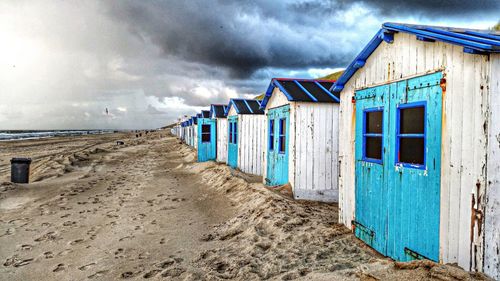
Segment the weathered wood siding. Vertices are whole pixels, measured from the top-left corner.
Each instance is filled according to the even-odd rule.
[[[289,179],[295,199],[299,199],[332,202],[338,202],[338,125],[339,105],[330,103],[289,102],[286,97],[279,89],[275,88],[272,95],[267,104],[265,111],[290,104],[289,153]],[[267,171],[267,141],[269,126],[266,116],[264,151],[264,184]]]
[[[490,57],[491,68],[490,66],[490,102],[489,106],[490,110],[488,130],[488,162],[487,160],[488,184],[486,194],[485,226],[484,229],[485,237],[484,272],[496,280],[500,280],[500,186],[500,54],[492,54]]]
[[[488,56],[465,54],[462,47],[439,42],[424,42],[416,40],[415,36],[402,33],[396,33],[393,44],[382,43],[369,58],[362,69],[357,72],[345,86],[341,96],[339,143],[340,176],[339,181],[339,195],[340,221],[349,227],[354,218],[355,202],[355,170],[354,166],[355,114],[355,105],[350,102],[356,90],[402,79],[442,70],[446,78],[446,90],[443,94],[441,180],[440,241],[440,260],[444,262],[455,262],[467,270],[482,270],[483,232],[479,233],[480,223],[475,215],[484,208],[484,194],[486,183],[486,130],[488,106],[488,85],[489,67]]]
[[[227,119],[225,118],[217,118],[217,159],[216,157],[217,162],[227,163],[225,162],[227,162],[228,140],[228,134]]]
[[[198,132],[197,134],[198,130],[198,126],[195,124],[192,125],[193,129],[193,136],[194,148],[197,149],[198,147],[198,137],[197,139]]]
[[[265,115],[247,115],[243,114],[238,116],[238,168],[246,173],[262,176],[265,133]]]
[[[289,102],[284,94],[277,88],[275,88],[270,99],[269,99],[265,109],[270,109],[280,107],[289,104]],[[267,112],[266,110],[265,119],[264,138],[265,138],[263,146],[263,167],[262,171],[263,175],[263,183],[266,184],[267,170],[267,162],[268,158],[267,154],[268,146],[268,141],[267,139],[269,130],[269,126],[267,116]],[[290,112],[290,124],[293,124],[292,118],[292,112]],[[291,137],[294,134],[293,127],[290,132],[289,131]],[[292,107],[289,109],[292,111]],[[291,145],[291,139],[289,145]]]
[[[338,202],[338,125],[339,105],[332,103],[320,103],[292,102],[290,116],[290,144],[289,179],[292,186],[295,199],[301,199],[328,202]]]

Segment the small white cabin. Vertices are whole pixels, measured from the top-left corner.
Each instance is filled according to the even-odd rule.
[[[338,130],[339,96],[328,92],[334,81],[305,79],[289,79],[278,78],[272,79],[260,107],[265,110],[266,119],[266,141],[264,149],[264,184],[271,186],[290,184],[295,199],[311,200],[327,202],[338,202]]]
[[[216,121],[216,162],[227,163],[227,157],[228,133],[226,109],[227,107],[226,105],[216,104],[212,104],[210,110],[210,118],[215,119]]]
[[[500,55],[500,32],[491,31],[391,23],[386,23],[348,67],[332,88],[333,93],[340,93],[339,159],[340,163],[339,194],[340,221],[355,231],[356,236],[384,255],[403,261],[426,258],[437,262],[454,263],[469,271],[483,271],[494,279],[500,279]]]
[[[228,155],[227,164],[233,168],[237,168],[246,173],[262,176],[263,160],[265,137],[265,117],[264,112],[260,107],[259,101],[250,99],[231,99],[226,110],[227,114],[228,130]]]

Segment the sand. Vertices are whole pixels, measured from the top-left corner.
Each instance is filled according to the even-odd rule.
[[[138,138],[133,135],[119,134],[58,138],[0,143],[0,280],[7,280],[245,280],[487,280],[482,274],[470,274],[457,267],[420,261],[412,263],[399,264],[381,256],[354,237],[349,229],[337,223],[338,209],[336,204],[295,201],[291,198],[289,188],[269,189],[260,184],[260,177],[250,176],[213,162],[196,163],[194,151],[165,132],[157,132]],[[33,157],[31,183],[27,185],[9,183],[10,157]],[[125,141],[125,145],[116,145],[117,140]]]

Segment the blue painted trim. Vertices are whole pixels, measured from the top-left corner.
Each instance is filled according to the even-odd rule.
[[[497,49],[490,45],[483,43],[472,41],[472,37],[468,39],[463,39],[448,35],[438,34],[434,32],[421,30],[404,25],[391,23],[384,23],[383,28],[394,31],[401,31],[418,35],[422,35],[427,37],[433,39],[452,44],[459,45],[481,50],[488,50],[493,51]],[[496,50],[500,52],[500,49]]]
[[[334,95],[319,83],[320,82],[314,81],[315,84],[326,93],[335,100],[339,103],[340,103],[340,99]]]
[[[444,30],[439,29],[430,27],[428,27],[424,29],[426,30],[435,33],[436,33],[453,37],[455,37],[460,39],[464,39],[474,41],[480,43],[490,44],[496,46],[500,46],[500,42],[498,39],[496,40],[484,38],[480,38],[473,36],[461,34],[461,33]]]
[[[427,126],[426,122],[427,118],[427,101],[420,101],[418,102],[414,102],[402,104],[398,104],[396,111],[396,140],[395,161],[395,165],[410,168],[425,170],[427,167]],[[424,107],[424,134],[400,134],[400,110],[403,109],[414,108],[419,107]],[[424,138],[424,164],[416,164],[401,162],[399,162],[400,148],[400,138]]]
[[[487,33],[483,33],[472,30],[465,30],[464,33],[485,38],[497,40],[500,40],[500,36],[498,35],[491,34]]]
[[[270,152],[274,151],[274,127],[275,129],[274,119],[269,119],[268,128],[268,149]]]
[[[287,147],[286,144],[286,133],[288,130],[288,128],[286,128],[287,119],[285,118],[281,118],[280,117],[278,127],[279,125],[278,144],[278,153],[281,154],[286,154]],[[282,141],[282,137],[285,144],[284,146],[285,150],[283,151],[281,151]],[[284,134],[283,130],[283,123],[284,125],[286,130]]]
[[[385,115],[384,112],[384,107],[382,106],[378,106],[371,108],[367,108],[363,110],[363,119],[362,142],[362,161],[374,163],[379,164],[383,164],[384,154],[385,154],[383,149],[384,145],[383,140],[384,142],[384,125],[383,127]],[[366,133],[367,128],[366,119],[367,113],[371,113],[372,112],[382,112],[382,120],[381,124],[382,128],[382,132],[381,134],[377,133]],[[368,137],[377,137],[381,138],[381,159],[373,159],[375,158],[366,157],[366,138]]]
[[[362,50],[349,65],[344,72],[329,90],[336,93],[340,93],[344,88],[345,85],[359,68],[361,60],[365,62],[382,41],[391,42],[391,35],[387,33],[388,31],[395,32],[403,32],[413,34],[419,37],[425,41],[431,40],[444,42],[465,47],[464,52],[473,54],[496,53],[500,52],[500,36],[493,35],[487,31],[483,33],[475,30],[464,30],[460,32],[446,31],[442,31],[438,28],[427,26],[417,26],[420,28],[430,28],[431,31],[419,30],[414,26],[392,23],[384,23],[382,27]],[[488,44],[483,42],[495,42]],[[439,29],[439,33],[434,31]],[[478,37],[486,38],[484,40]]]
[[[250,106],[249,105],[247,101],[248,100],[243,100],[247,107],[251,113],[254,113]]]
[[[303,91],[315,102],[317,102],[318,101],[316,97],[315,97],[306,89],[296,80],[293,80],[294,83]]]

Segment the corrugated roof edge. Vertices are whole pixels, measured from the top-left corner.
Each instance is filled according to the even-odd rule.
[[[336,93],[340,93],[343,89],[345,85],[356,72],[359,69],[363,67],[366,61],[383,40],[389,43],[393,42],[394,38],[393,34],[399,32],[403,32],[417,35],[415,40],[432,41],[440,41],[456,45],[464,46],[464,52],[474,54],[478,54],[494,52],[495,53],[500,52],[500,35],[493,34],[487,30],[463,29],[458,28],[403,24],[387,22],[382,25],[382,27],[349,65],[344,72],[332,86],[329,91]],[[479,40],[478,37],[483,37],[485,40]],[[417,28],[427,28],[427,30],[421,30]],[[490,42],[490,46],[489,44],[483,42]]]
[[[288,78],[273,78],[270,83],[267,89],[264,97],[260,104],[260,109],[265,109],[275,87],[280,88],[280,91],[284,93],[288,101],[294,101],[294,99],[279,82],[282,81],[294,81],[295,83],[300,82],[317,82],[315,83],[326,82],[335,83],[335,80],[313,79],[308,79]],[[336,97],[330,92],[322,86],[320,84],[320,88],[324,90],[326,94],[330,95],[334,99],[339,101],[337,97]],[[309,95],[310,95],[306,89],[304,92]],[[302,85],[298,86],[303,89]],[[311,98],[314,99],[314,97]]]
[[[226,106],[228,105],[220,104],[211,104],[210,109],[210,114],[211,118],[213,116],[215,111],[214,108],[217,107],[222,107],[224,114],[224,116],[219,117],[215,116],[218,118],[224,118],[228,115],[225,112]]]
[[[234,102],[235,101],[244,101],[245,105],[246,105],[248,110],[254,114],[263,114],[263,112],[259,112],[257,113],[253,112],[253,111],[248,104],[248,102],[256,102],[259,106],[259,108],[261,104],[258,100],[250,99],[232,98],[231,98],[226,108],[225,115],[227,116],[230,110],[231,106],[235,106],[236,111],[239,115],[240,114],[240,110],[236,105]]]

